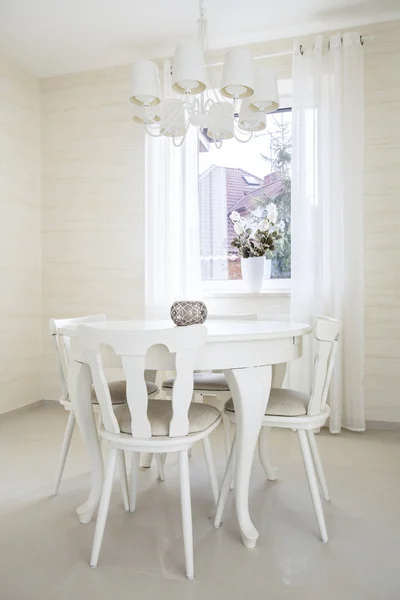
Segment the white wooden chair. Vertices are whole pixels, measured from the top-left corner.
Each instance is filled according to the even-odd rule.
[[[326,317],[316,317],[313,332],[315,350],[312,387],[310,395],[283,388],[272,388],[262,425],[263,429],[259,438],[259,452],[262,464],[268,479],[275,479],[275,474],[271,469],[268,457],[260,446],[265,438],[263,431],[267,433],[270,427],[288,428],[297,431],[311,495],[321,536],[323,542],[328,542],[328,537],[319,490],[318,481],[325,500],[329,501],[329,492],[315,437],[314,430],[324,426],[330,414],[327,397],[335,361],[340,331],[340,322]],[[233,472],[235,445],[234,439],[220,494],[214,526],[219,528]],[[230,418],[232,424],[236,422],[232,398],[225,406],[225,415]]]
[[[225,415],[223,408],[226,402],[230,399],[231,395],[228,383],[224,374],[217,372],[195,372],[194,377],[193,401],[202,402],[204,396],[214,396],[221,407],[224,427],[226,460],[228,461],[231,446],[230,425],[230,420]],[[245,314],[216,314],[208,316],[208,320],[218,320],[253,321],[257,320],[257,314],[253,313],[247,313]],[[168,397],[170,395],[174,382],[174,378],[166,379],[162,384],[162,388]]]
[[[64,436],[53,488],[53,494],[57,496],[59,489],[76,421],[69,398],[67,383],[70,342],[69,338],[61,335],[60,331],[62,327],[69,325],[74,325],[93,322],[105,322],[107,317],[103,314],[66,319],[50,319],[49,322],[53,345],[56,352],[57,362],[63,391],[62,395],[59,399],[60,404],[69,412],[69,416]],[[114,381],[109,383],[109,387],[112,399],[113,405],[116,406],[126,403],[126,381]],[[158,394],[159,388],[153,383],[147,381],[147,386],[148,394],[152,397]],[[101,415],[94,389],[92,391],[92,401],[94,411],[99,414],[99,419],[101,419]],[[124,494],[124,502],[128,502],[127,495]],[[119,468],[122,469],[122,460]],[[121,477],[126,478],[121,472]]]
[[[147,452],[162,456],[172,452],[179,452],[182,518],[186,568],[186,574],[189,579],[194,577],[192,526],[188,450],[198,441],[202,441],[215,503],[217,503],[219,492],[217,479],[212,458],[209,435],[221,422],[221,414],[214,406],[192,402],[193,380],[193,370],[198,349],[206,341],[207,329],[200,325],[159,330],[148,330],[127,329],[122,333],[115,330],[82,324],[77,330],[78,338],[90,366],[96,394],[101,408],[103,424],[100,429],[100,436],[109,442],[109,451],[103,488],[97,520],[90,565],[97,566],[109,505],[118,451],[129,451],[133,453],[130,496],[130,511],[134,512],[136,505],[137,475],[140,452]],[[152,353],[169,352],[174,355],[176,375],[171,400],[148,400],[144,378],[145,358],[149,348]],[[114,414],[110,392],[105,376],[100,351],[100,345],[109,345],[121,359],[127,383],[127,406]]]

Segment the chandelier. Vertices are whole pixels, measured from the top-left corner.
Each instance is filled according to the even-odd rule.
[[[181,146],[191,125],[206,132],[219,149],[223,141],[234,138],[243,143],[250,141],[254,133],[266,129],[266,114],[275,111],[279,108],[279,100],[276,77],[273,69],[255,67],[252,55],[249,49],[242,47],[230,49],[224,59],[220,86],[216,86],[211,65],[207,65],[205,57],[208,47],[206,13],[204,7],[204,0],[200,0],[199,5],[200,13],[198,21],[198,39],[195,43],[178,46],[175,52],[171,70],[172,89],[176,94],[162,98],[158,65],[151,60],[138,60],[133,64],[131,96],[129,100],[134,106],[134,122],[143,124],[148,135],[155,137],[163,136],[171,138],[175,146]]]

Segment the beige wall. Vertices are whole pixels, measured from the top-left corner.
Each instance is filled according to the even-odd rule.
[[[111,317],[139,317],[143,315],[144,292],[144,139],[142,130],[130,122],[131,113],[128,98],[130,75],[130,67],[118,67],[49,79],[41,80],[43,189],[42,198],[43,258],[44,374],[43,394],[45,398],[54,397],[58,387],[56,368],[48,336],[48,317],[70,317],[104,312]]]
[[[129,66],[51,79],[42,81],[43,127],[43,265],[44,317],[75,315],[101,311],[114,316],[142,314],[144,286],[143,251],[144,198],[143,191],[143,140],[140,127],[129,124],[129,106],[127,102],[130,73]],[[400,421],[400,74],[400,22],[361,28],[364,34],[374,33],[375,39],[365,45],[365,326],[366,337],[365,358],[365,386],[368,420]],[[274,295],[257,300],[247,299],[242,310],[254,310],[260,305],[260,312],[288,313],[288,297]],[[254,50],[264,54],[291,50],[292,40],[284,40],[256,46]],[[291,76],[291,57],[271,59],[283,80]],[[47,358],[45,365],[45,389],[55,388],[56,380],[49,375],[50,364]],[[220,298],[209,302],[218,312],[222,304],[227,311],[230,302]],[[232,312],[240,311],[241,301],[236,297],[231,303]],[[312,38],[305,38],[305,44],[312,44]]]
[[[0,54],[0,414],[40,400],[41,316],[41,233],[40,188],[40,112],[38,80],[32,77],[4,56]]]
[[[380,27],[371,28],[376,38],[365,47],[365,215],[364,221],[365,231],[365,387],[368,419],[400,422],[400,21]]]

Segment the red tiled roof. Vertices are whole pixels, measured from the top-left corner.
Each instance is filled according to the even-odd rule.
[[[217,169],[225,171],[226,181],[226,210],[227,217],[235,210],[243,214],[248,212],[251,207],[251,195],[263,196],[272,200],[278,196],[283,190],[283,183],[279,173],[272,173],[263,178],[258,177],[249,172],[240,168],[225,167],[213,165],[203,173],[199,177],[201,189],[207,189],[211,184],[212,175]],[[235,235],[232,222],[228,218],[228,251],[235,252],[230,244]],[[250,185],[245,181],[244,177],[250,177],[259,182],[259,186]]]
[[[253,191],[260,189],[256,186],[249,185],[244,179],[244,177],[251,177],[258,181],[261,187],[263,179],[254,175],[246,170],[240,168],[226,167],[213,165],[200,175],[200,184],[206,184],[206,179],[211,178],[211,175],[216,169],[225,171],[226,181],[226,204],[227,216],[232,212],[234,206],[245,197],[250,190]],[[229,219],[228,224],[228,251],[233,251],[229,244],[235,236],[232,222]]]
[[[233,209],[233,207],[248,191],[258,189],[257,186],[251,186],[244,180],[244,176],[252,177],[258,181],[261,185],[263,181],[262,178],[257,177],[250,173],[240,168],[226,168],[227,194],[227,209],[228,215]]]
[[[264,185],[260,185],[258,188],[249,186],[241,198],[233,205],[231,207],[227,206],[229,215],[233,210],[241,213],[247,212],[251,206],[251,196],[262,197],[270,199],[272,202],[283,190],[284,185],[279,172],[268,174],[264,179]]]
[[[231,212],[233,206],[250,190],[259,189],[255,186],[248,185],[244,179],[244,177],[251,177],[258,181],[260,185],[263,183],[263,179],[252,174],[243,169],[239,168],[225,167],[213,165],[200,175],[200,182],[209,177],[216,169],[225,171],[226,176],[227,198],[227,209],[228,213]]]

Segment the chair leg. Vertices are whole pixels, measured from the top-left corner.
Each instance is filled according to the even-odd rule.
[[[268,439],[271,427],[262,427],[259,435],[258,442],[258,448],[259,458],[262,466],[265,472],[267,479],[272,481],[276,479],[276,468],[271,464],[269,459],[268,444]]]
[[[193,579],[194,575],[193,554],[193,535],[192,516],[191,505],[190,482],[188,451],[187,450],[179,452],[180,476],[181,504],[182,516],[183,535],[185,556],[186,574],[188,579]]]
[[[145,468],[150,468],[152,463],[153,458],[153,454],[149,453],[142,453],[141,457],[142,463],[142,467]]]
[[[229,416],[225,414],[225,411],[222,412],[224,429],[225,444],[226,460],[226,464],[228,464],[231,448],[231,425],[230,421]],[[229,488],[230,490],[234,490],[234,477],[233,475]],[[232,468],[232,472],[234,472],[234,465]]]
[[[191,402],[203,403],[203,396],[200,394],[193,393]],[[190,459],[192,456],[192,447],[190,447],[188,451],[188,455]]]
[[[102,420],[102,416],[101,409],[98,414],[96,425],[98,438],[99,439],[100,449],[103,454],[104,439],[100,435],[100,430],[102,426],[103,422]]]
[[[219,493],[219,487],[213,459],[209,437],[205,437],[207,438],[203,438],[202,442],[204,454],[209,476],[211,486],[214,500],[216,507],[218,503]]]
[[[235,450],[236,442],[236,434],[231,447],[231,450],[222,485],[221,490],[218,501],[217,508],[216,516],[214,522],[214,527],[219,528],[222,520],[223,512],[230,487],[233,475]]]
[[[313,460],[306,432],[305,430],[298,430],[298,434],[305,468],[308,480],[310,492],[312,499],[321,536],[323,542],[327,542],[328,538],[324,515],[322,507],[321,498],[319,493],[318,484],[314,467]]]
[[[117,459],[117,448],[110,446],[107,462],[105,476],[101,498],[98,513],[90,563],[90,567],[97,567],[104,531],[107,517],[112,489]]]
[[[65,466],[68,453],[76,421],[73,411],[70,411],[67,424],[65,431],[58,464],[54,483],[53,488],[53,495],[57,495],[58,493],[62,477]]]
[[[166,454],[164,454],[156,453],[155,456],[156,462],[158,469],[158,478],[160,481],[164,481],[165,477],[164,466],[166,458]]]
[[[312,455],[314,462],[315,467],[318,477],[323,497],[326,501],[330,501],[329,491],[320,456],[315,436],[313,431],[307,429],[307,436]]]
[[[132,452],[131,465],[131,472],[130,495],[130,499],[129,503],[130,507],[130,512],[134,513],[136,506],[136,499],[138,483],[138,479],[140,462],[140,452]]]
[[[229,417],[226,415],[224,409],[222,413],[224,432],[225,449],[226,457],[226,463],[228,463],[230,453],[231,441],[231,426]]]
[[[127,476],[125,454],[123,450],[118,450],[118,457],[117,455],[119,477],[124,505],[124,509],[128,512],[130,510],[129,503],[129,497]]]

